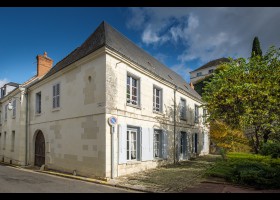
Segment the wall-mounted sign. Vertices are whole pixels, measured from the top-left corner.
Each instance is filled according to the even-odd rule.
[[[117,124],[117,118],[114,116],[112,116],[108,118],[108,121],[111,126],[113,126]]]

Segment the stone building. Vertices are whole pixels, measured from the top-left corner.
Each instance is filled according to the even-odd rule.
[[[52,61],[46,54],[37,56],[37,75],[4,96],[0,100],[1,121],[0,130],[0,159],[5,162],[21,165],[43,165],[47,168],[79,175],[98,178],[112,178],[183,160],[187,160],[198,155],[209,154],[209,131],[204,119],[201,97],[189,85],[182,77],[161,63],[108,24],[103,21],[89,38],[79,47],[73,51],[62,60],[52,67]],[[113,116],[116,121],[114,128],[108,123],[108,119]]]

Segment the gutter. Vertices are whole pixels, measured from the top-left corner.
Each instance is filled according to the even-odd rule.
[[[25,166],[29,165],[28,164],[28,154],[27,156],[28,152],[28,118],[29,114],[28,116],[29,112],[28,114],[29,107],[28,109],[29,101],[28,103],[29,98],[28,93],[28,89],[27,87],[25,92],[26,100],[26,120],[25,125],[26,125],[25,129],[26,127],[25,134]]]
[[[178,88],[177,84],[176,86],[175,84],[174,95],[174,165],[176,162],[176,92]]]

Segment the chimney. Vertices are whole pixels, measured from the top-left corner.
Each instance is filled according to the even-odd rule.
[[[47,73],[52,67],[53,61],[51,58],[47,57],[47,52],[44,52],[44,55],[37,55],[37,77],[41,77]]]
[[[191,84],[189,84],[192,89],[194,89],[194,86],[192,82],[189,83]]]

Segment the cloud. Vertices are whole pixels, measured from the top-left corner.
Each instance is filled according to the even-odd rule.
[[[216,8],[189,8],[164,8],[133,8],[129,9],[130,16],[127,23],[128,27],[140,31],[142,41],[144,45],[151,45],[159,49],[164,45],[174,45],[169,47],[171,49],[175,47],[182,46],[180,53],[176,55],[178,66],[171,68],[180,70],[188,62],[196,60],[203,64],[217,58],[226,57],[249,57],[251,52],[253,37],[258,36],[260,40],[262,50],[265,53],[269,46],[274,45],[280,47],[280,42],[279,38],[280,32],[280,9],[267,7],[262,8],[258,7],[232,8],[224,8],[220,7]]]
[[[3,78],[5,79],[0,79],[0,87],[5,86],[3,85],[9,82],[7,78]]]
[[[171,69],[182,76],[185,80],[189,80],[190,79],[190,75],[189,72],[193,70],[192,69],[187,67],[186,66],[182,64],[177,64],[179,65],[175,65],[169,68],[171,68]]]

